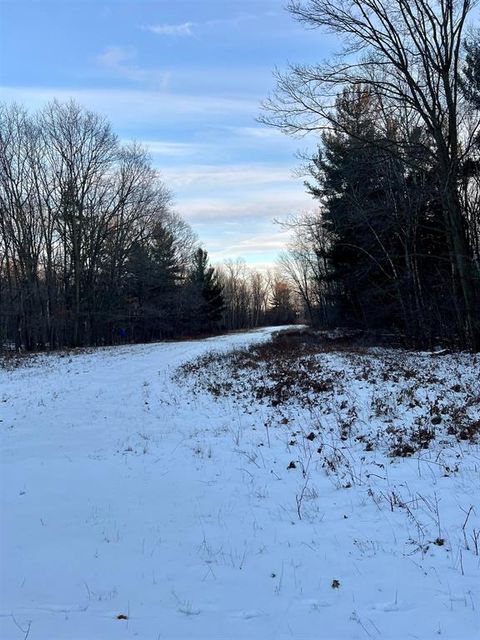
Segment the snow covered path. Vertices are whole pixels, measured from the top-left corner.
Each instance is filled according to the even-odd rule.
[[[0,637],[5,640],[81,640],[139,639],[144,640],[233,639],[425,639],[474,640],[480,627],[479,558],[471,554],[462,558],[465,576],[460,572],[455,548],[445,561],[445,550],[435,547],[426,563],[405,549],[400,515],[378,507],[362,487],[342,492],[321,472],[309,488],[307,517],[298,520],[295,502],[303,479],[286,471],[289,455],[283,436],[273,434],[270,449],[257,416],[241,412],[236,404],[188,394],[188,387],[176,384],[171,377],[178,364],[214,349],[228,348],[265,339],[269,330],[201,341],[123,347],[74,356],[39,357],[30,367],[0,372],[1,486],[1,536]],[[478,483],[478,474],[461,478],[454,488],[456,501],[468,507],[467,496]]]

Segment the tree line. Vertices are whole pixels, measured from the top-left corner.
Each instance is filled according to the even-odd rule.
[[[223,292],[225,304],[222,323],[225,330],[238,330],[270,325],[278,325],[294,323],[303,317],[301,311],[301,300],[286,278],[282,276],[279,270],[272,270],[260,271],[248,266],[240,257],[236,260],[228,260],[218,266],[217,271]]]
[[[110,343],[123,339],[146,340],[167,336],[183,326],[195,307],[201,306],[201,294],[193,262],[197,242],[190,228],[171,209],[171,195],[152,166],[145,150],[137,144],[122,145],[105,119],[71,102],[66,104],[53,102],[32,117],[18,105],[3,106],[0,111],[0,311],[2,341],[27,349]],[[185,287],[189,295],[179,295]]]
[[[413,346],[445,341],[462,348],[480,349],[480,41],[476,32],[467,30],[467,19],[474,3],[464,0],[294,0],[289,7],[295,18],[310,28],[322,28],[337,35],[345,47],[335,59],[316,65],[293,65],[286,74],[278,74],[276,93],[267,101],[264,121],[293,134],[318,133],[318,151],[307,161],[307,189],[319,204],[318,211],[290,220],[295,240],[281,259],[283,270],[302,297],[310,322],[319,325],[349,325],[377,332],[397,334]]]
[[[0,344],[27,350],[136,342],[210,333],[221,330],[250,328],[272,321],[288,321],[295,317],[293,298],[287,285],[288,294],[280,297],[281,283],[230,263],[215,269],[190,227],[173,211],[171,194],[152,165],[147,151],[139,143],[122,144],[105,118],[71,102],[64,104],[54,101],[33,116],[19,105],[0,105]]]

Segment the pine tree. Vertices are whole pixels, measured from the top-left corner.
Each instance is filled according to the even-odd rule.
[[[167,337],[175,334],[178,326],[178,299],[181,295],[180,284],[179,265],[175,254],[174,239],[171,233],[158,222],[153,225],[148,240],[136,242],[132,247],[128,267],[128,285],[126,291],[127,298],[134,301],[135,319],[134,335],[136,339],[146,340]]]
[[[396,129],[401,125],[391,119],[380,128],[378,102],[368,89],[356,88],[344,91],[338,100],[335,130],[322,136],[322,145],[312,167],[313,184],[308,184],[309,190],[322,204],[322,224],[328,237],[327,256],[329,291],[333,291],[333,323],[358,326],[368,329],[398,331],[417,342],[442,333],[447,336],[456,321],[450,278],[448,272],[448,245],[436,174],[424,149],[424,144],[415,144],[415,140],[425,134],[420,130],[412,131],[411,145],[407,148],[396,144]]]
[[[343,93],[337,101],[337,130],[322,136],[322,147],[314,163],[313,174],[317,183],[308,185],[310,192],[322,201],[324,224],[332,239],[329,254],[330,273],[336,284],[336,315],[346,323],[371,325],[375,321],[380,321],[391,303],[392,266],[389,262],[389,240],[392,236],[393,217],[390,213],[387,199],[391,196],[387,183],[388,160],[384,151],[372,145],[379,139],[375,124],[376,114],[376,103],[368,90],[357,88]]]
[[[192,321],[199,331],[212,330],[219,326],[225,306],[223,294],[223,290],[215,270],[209,263],[208,252],[200,248],[194,254],[193,265],[191,275],[192,292],[194,300]]]

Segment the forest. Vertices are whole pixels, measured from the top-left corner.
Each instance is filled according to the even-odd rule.
[[[277,275],[265,274],[248,268],[239,259],[214,268],[191,228],[174,210],[171,193],[155,169],[146,150],[136,143],[122,145],[104,118],[72,102],[64,103],[54,101],[32,116],[19,105],[4,105],[0,111],[0,344],[28,351],[62,347],[112,344],[199,335],[296,320],[291,288]]]
[[[345,47],[337,57],[315,65],[298,64],[276,74],[277,88],[265,102],[261,122],[290,134],[315,136],[316,150],[304,157],[305,187],[313,199],[314,207],[281,223],[291,231],[291,243],[270,273],[247,268],[241,259],[214,266],[188,224],[174,211],[173,196],[141,144],[123,144],[104,118],[72,102],[52,102],[34,115],[17,105],[2,105],[0,112],[0,343],[22,350],[146,341],[299,321],[321,328],[347,327],[413,348],[445,343],[454,348],[480,349],[480,37],[466,21],[474,6],[470,0],[409,1],[357,0],[293,0],[288,9],[304,27],[332,32]]]
[[[319,138],[318,151],[306,160],[306,187],[318,203],[317,211],[295,217],[288,223],[295,237],[280,262],[303,300],[310,323],[326,326],[350,326],[373,334],[399,339],[409,347],[445,343],[461,348],[480,349],[480,129],[480,42],[477,30],[465,26],[475,5],[470,0],[408,1],[359,0],[341,1],[312,0],[290,2],[289,8],[294,17],[308,28],[334,33],[345,46],[336,58],[319,65],[292,65],[286,73],[277,73],[277,91],[266,101],[263,121],[292,135],[313,134]]]

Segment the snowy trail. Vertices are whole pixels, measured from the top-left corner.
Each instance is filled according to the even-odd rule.
[[[417,557],[405,558],[400,516],[378,508],[362,489],[340,492],[321,472],[315,479],[306,518],[300,521],[295,515],[295,498],[302,480],[286,471],[288,456],[283,436],[272,434],[272,448],[267,448],[261,423],[228,401],[218,402],[207,396],[192,396],[170,378],[178,364],[214,349],[230,348],[265,339],[269,331],[192,342],[122,347],[69,357],[52,356],[39,359],[32,367],[0,372],[2,561],[0,595],[0,638],[33,640],[186,639],[364,639],[447,638],[451,640],[474,640],[479,626],[479,560],[464,558],[466,576],[461,575],[454,560],[419,564]],[[479,477],[462,477],[461,482],[469,493]],[[340,581],[340,589],[331,588],[333,579]]]
[[[201,341],[108,349],[87,355],[40,358],[35,366],[0,373],[2,444],[2,570],[0,636],[4,639],[25,637],[12,618],[25,630],[31,619],[30,638],[50,638],[167,637],[184,637],[193,630],[188,619],[195,614],[196,586],[199,570],[208,580],[209,563],[200,560],[204,526],[233,512],[234,496],[227,495],[217,470],[207,470],[192,449],[197,432],[209,429],[210,420],[195,407],[185,406],[169,376],[180,363],[213,349],[242,345],[265,337],[264,332]],[[115,620],[116,615],[129,612],[128,623]],[[240,551],[232,548],[224,551],[235,559]],[[233,618],[245,615],[233,607]],[[231,428],[225,420],[222,429]]]

